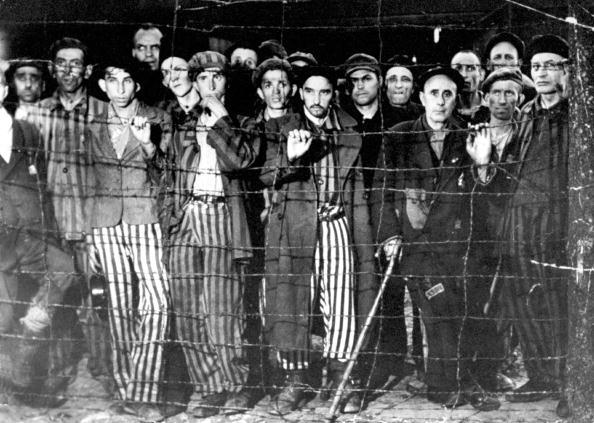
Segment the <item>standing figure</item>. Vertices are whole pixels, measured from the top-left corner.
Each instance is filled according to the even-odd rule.
[[[168,161],[174,172],[173,210],[174,218],[169,229],[169,263],[177,340],[181,343],[195,393],[199,396],[198,403],[191,411],[194,417],[203,418],[217,414],[223,406],[226,413],[244,411],[250,403],[249,391],[244,390],[248,374],[248,367],[244,358],[242,335],[245,327],[245,315],[243,305],[243,284],[241,268],[251,257],[251,246],[238,171],[249,166],[253,160],[253,151],[238,129],[239,125],[228,113],[225,107],[227,60],[222,54],[212,51],[203,51],[195,54],[189,61],[190,76],[195,92],[190,91],[186,105],[185,130],[175,136],[169,150]],[[179,82],[187,86],[186,74],[182,71]]]
[[[537,96],[523,107],[519,122],[518,147],[511,159],[518,164],[512,173],[514,181],[503,233],[506,242],[502,248],[503,269],[507,277],[503,278],[502,305],[503,317],[511,321],[518,334],[529,381],[506,397],[507,401],[520,402],[536,401],[554,394],[564,388],[564,369],[568,337],[567,274],[559,267],[568,265],[567,239],[568,223],[568,192],[569,104],[563,93],[567,82],[569,46],[564,39],[552,35],[534,36],[528,47],[532,78],[536,86]],[[561,416],[569,412],[566,401],[562,400],[557,410]]]
[[[307,371],[311,364],[310,354],[313,316],[321,314],[325,331],[323,342],[323,356],[327,361],[331,381],[335,388],[341,380],[348,362],[352,355],[358,329],[357,314],[364,320],[377,289],[374,272],[374,261],[368,205],[365,199],[360,155],[362,140],[356,129],[357,122],[333,103],[335,78],[328,69],[309,66],[300,73],[300,95],[304,104],[300,114],[290,114],[268,121],[266,159],[261,178],[273,191],[266,229],[266,264],[264,317],[266,336],[279,364],[287,373],[283,389],[271,403],[270,413],[282,415],[301,406],[304,400]],[[342,411],[351,413],[360,411],[361,402],[357,381],[350,379]]]
[[[131,62],[113,60],[105,64],[99,85],[110,100],[108,109],[90,127],[92,135],[86,147],[94,178],[93,192],[92,241],[107,282],[108,314],[113,349],[112,358],[116,389],[121,401],[114,403],[114,411],[130,413],[148,421],[161,421],[164,417],[156,404],[161,400],[164,344],[169,326],[169,281],[162,263],[162,234],[157,215],[156,183],[149,173],[149,163],[159,146],[167,143],[166,125],[169,119],[161,110],[144,105],[134,97],[139,88]]]
[[[476,178],[486,182],[489,157],[480,143],[467,144],[467,134],[461,131],[452,115],[455,109],[457,92],[464,86],[464,79],[453,68],[438,67],[429,70],[420,77],[420,99],[426,112],[414,121],[403,122],[391,128],[393,132],[385,143],[386,155],[379,158],[377,174],[383,188],[372,193],[380,197],[371,203],[382,209],[373,214],[379,218],[379,237],[385,245],[384,250],[388,257],[398,253],[398,246],[402,243],[403,255],[400,270],[419,306],[426,331],[428,350],[426,375],[427,397],[430,401],[440,403],[447,407],[455,407],[471,401],[476,408],[485,409],[499,406],[497,401],[472,392],[472,378],[468,370],[470,359],[466,351],[466,344],[460,337],[467,312],[464,302],[467,283],[467,266],[464,259],[468,249],[467,241],[470,212],[470,192],[476,183],[471,173],[473,163],[478,165]]]

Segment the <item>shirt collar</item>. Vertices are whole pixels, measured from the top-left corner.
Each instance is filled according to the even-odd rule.
[[[80,110],[82,113],[86,113],[87,108],[88,104],[88,96],[87,91],[84,86],[82,94],[80,101],[76,104],[72,110]],[[61,109],[65,109],[60,99],[59,89],[56,89],[51,98],[50,106],[50,110],[54,111]]]

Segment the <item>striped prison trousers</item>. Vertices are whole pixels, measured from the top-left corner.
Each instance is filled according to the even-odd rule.
[[[224,391],[239,392],[247,381],[248,367],[243,358],[242,339],[245,323],[243,304],[243,285],[237,265],[233,259],[230,218],[226,202],[208,203],[193,200],[186,205],[179,231],[170,235],[170,257],[169,261],[177,338],[183,349],[190,378],[197,393],[207,394]]]
[[[98,252],[101,266],[107,279],[109,308],[108,314],[113,350],[112,356],[114,376],[117,390],[122,400],[153,403],[159,400],[162,377],[163,348],[169,326],[169,288],[167,274],[162,264],[163,250],[161,240],[161,229],[158,223],[135,225],[121,224],[111,227],[93,228],[93,243]]]
[[[311,280],[310,310],[315,313],[317,303],[323,319],[325,332],[323,343],[323,357],[329,359],[336,359],[340,361],[346,361],[351,357],[356,340],[356,315],[355,308],[356,282],[354,264],[354,257],[349,232],[347,219],[344,215],[334,220],[320,220],[314,260],[314,271]],[[288,370],[305,369],[309,367],[310,359],[310,351],[279,351],[277,358],[282,368]]]

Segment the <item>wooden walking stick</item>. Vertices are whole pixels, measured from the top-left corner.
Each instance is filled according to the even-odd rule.
[[[363,327],[359,335],[353,352],[340,384],[339,385],[333,399],[332,404],[325,421],[332,422],[336,419],[336,412],[344,390],[357,358],[365,340],[366,335],[369,328],[375,315],[383,294],[393,270],[396,260],[398,254],[392,254],[387,268],[381,283],[380,288],[377,294],[371,309],[366,319]]]

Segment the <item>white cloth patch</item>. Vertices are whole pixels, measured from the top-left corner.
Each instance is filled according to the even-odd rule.
[[[442,283],[439,283],[426,291],[425,294],[428,300],[430,300],[439,294],[443,293],[445,291],[444,287]]]

